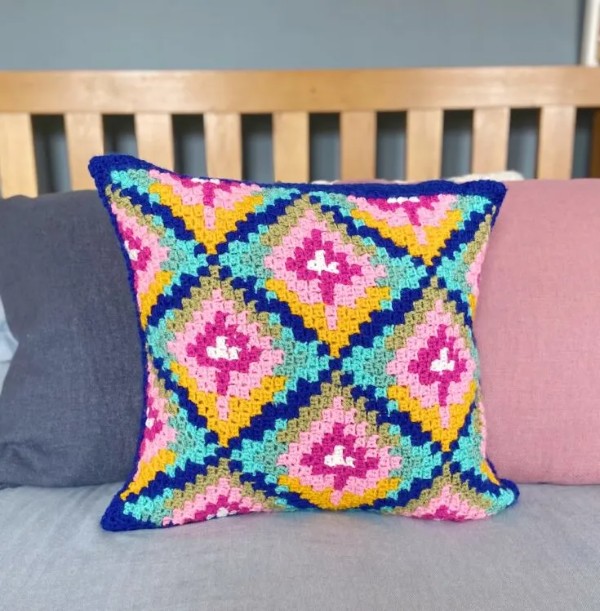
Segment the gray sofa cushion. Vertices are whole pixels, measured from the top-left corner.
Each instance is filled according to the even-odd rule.
[[[487,520],[460,524],[428,522],[366,513],[300,512],[292,514],[237,516],[165,530],[110,533],[101,530],[98,521],[116,487],[106,486],[75,489],[8,489],[0,492],[0,585],[4,607],[17,610],[43,609],[114,610],[135,609],[212,610],[399,610],[564,610],[597,609],[600,598],[600,526],[600,487],[522,486],[521,502],[512,510]]]
[[[0,290],[9,326],[19,344],[8,371],[0,398],[0,486],[19,484],[62,486],[102,483],[124,479],[132,466],[139,426],[139,415],[142,402],[140,346],[134,304],[128,287],[125,265],[109,219],[95,192],[87,191],[30,198],[16,197],[0,201]]]

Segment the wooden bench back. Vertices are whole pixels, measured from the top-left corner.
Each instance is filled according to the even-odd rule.
[[[174,167],[173,114],[198,114],[203,116],[208,176],[242,178],[242,114],[272,114],[274,178],[281,181],[307,181],[309,177],[309,117],[311,113],[340,113],[340,167],[342,180],[374,179],[376,164],[377,112],[400,111],[407,112],[406,179],[412,181],[441,177],[444,111],[473,110],[472,172],[488,172],[506,170],[511,109],[540,108],[537,162],[537,178],[568,178],[571,174],[577,108],[600,108],[600,68],[566,67],[463,68],[308,71],[194,71],[36,72],[0,72],[0,181],[4,197],[17,193],[35,195],[38,189],[32,125],[32,115],[62,115],[64,120],[71,185],[76,190],[93,186],[86,170],[89,158],[104,151],[103,115],[118,114],[133,115],[139,156],[165,168]],[[600,165],[600,121],[596,121],[593,146],[595,167]]]

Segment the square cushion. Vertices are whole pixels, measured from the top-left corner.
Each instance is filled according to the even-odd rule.
[[[512,483],[499,481],[485,457],[485,429],[479,384],[478,359],[471,328],[478,292],[479,273],[492,226],[506,191],[502,184],[488,181],[466,183],[432,182],[419,185],[268,185],[184,177],[127,156],[105,156],[92,159],[89,167],[121,240],[137,305],[145,360],[146,401],[136,464],[131,476],[106,511],[101,524],[111,530],[169,526],[237,513],[313,508],[370,510],[433,519],[466,520],[486,517],[515,502],[518,492]]]
[[[600,179],[530,181],[510,184],[485,262],[480,303],[476,323],[476,334],[481,355],[486,412],[489,429],[488,451],[500,475],[522,482],[545,482],[567,484],[600,484],[600,412],[598,397],[598,364],[600,360],[600,255],[597,243],[600,232]]]
[[[28,198],[19,196],[0,201],[0,289],[8,324],[18,343],[0,395],[0,485],[68,486],[112,482],[125,479],[135,449],[139,422],[139,405],[142,400],[141,371],[135,309],[132,305],[125,271],[120,261],[119,245],[97,194],[91,191]]]

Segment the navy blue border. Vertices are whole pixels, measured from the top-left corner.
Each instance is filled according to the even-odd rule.
[[[477,180],[460,183],[444,180],[434,180],[417,183],[400,184],[396,183],[375,183],[371,182],[355,183],[342,183],[329,185],[310,183],[267,183],[221,179],[223,183],[244,184],[252,184],[264,188],[279,187],[297,190],[301,194],[316,192],[337,193],[344,195],[350,195],[376,197],[423,195],[437,195],[442,191],[449,194],[483,196],[489,199],[498,209],[501,205],[507,189],[503,183],[491,180]],[[89,163],[89,170],[97,186],[110,184],[110,175],[111,171],[133,169],[156,170],[189,179],[195,178],[208,179],[204,177],[195,177],[174,172],[128,155],[110,154],[102,156],[94,156]]]

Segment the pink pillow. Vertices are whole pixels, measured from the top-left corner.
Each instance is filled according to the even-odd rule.
[[[568,181],[528,181],[511,183],[489,245],[481,280],[481,289],[475,326],[481,361],[483,394],[485,400],[488,431],[488,453],[500,476],[519,482],[547,482],[567,484],[600,484],[600,180],[572,180]]]

